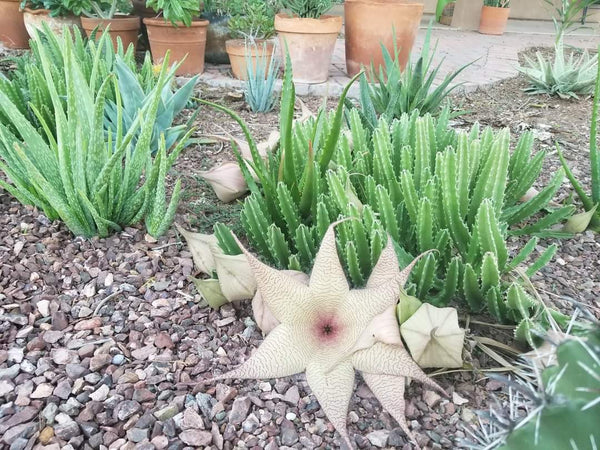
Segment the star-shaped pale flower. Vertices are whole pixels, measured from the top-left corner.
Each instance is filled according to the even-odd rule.
[[[259,379],[285,377],[305,371],[308,383],[328,418],[340,434],[347,445],[352,448],[346,426],[346,416],[354,385],[355,370],[360,371],[364,380],[381,403],[397,421],[410,438],[414,441],[404,416],[405,377],[413,378],[446,393],[420,369],[402,345],[394,311],[401,290],[415,262],[401,272],[391,240],[383,251],[364,289],[350,289],[337,253],[333,223],[325,234],[315,261],[308,285],[262,263],[248,252],[244,250],[256,278],[257,286],[266,304],[280,324],[274,328],[254,354],[238,368],[222,375],[215,376],[212,380],[236,378]]]

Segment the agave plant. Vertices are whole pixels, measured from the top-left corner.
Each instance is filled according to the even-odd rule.
[[[539,94],[556,95],[562,98],[576,98],[580,95],[587,95],[592,94],[594,88],[596,72],[598,64],[598,54],[590,56],[586,49],[578,58],[572,53],[565,59],[564,44],[562,38],[555,43],[554,62],[547,59],[540,52],[536,52],[536,61],[525,55],[526,66],[518,66],[518,70],[528,78],[530,85],[524,91],[531,94]]]
[[[107,92],[111,86],[115,94],[118,116],[122,115],[122,98],[114,75],[109,75],[100,82],[100,89],[95,89],[102,72],[95,70],[87,79],[85,62],[79,60],[69,34],[65,36],[60,48],[63,53],[64,71],[54,72],[50,47],[39,46],[41,70],[46,80],[49,98],[52,103],[56,135],[39,111],[33,110],[44,131],[37,130],[9,96],[0,91],[0,109],[9,122],[0,126],[0,168],[10,181],[0,180],[0,185],[21,202],[39,207],[50,220],[60,218],[74,234],[89,237],[97,235],[105,236],[111,232],[146,219],[149,232],[154,235],[164,232],[172,220],[180,193],[180,184],[178,180],[168,207],[165,200],[165,175],[182,149],[187,136],[169,153],[163,139],[156,159],[152,158],[150,144],[162,91],[168,80],[168,62],[164,63],[149,102],[140,110],[128,131],[118,124],[115,135],[106,134],[103,126]],[[66,100],[60,93],[62,88],[66,93]],[[134,147],[131,141],[137,136],[137,141]]]
[[[350,280],[356,286],[364,285],[389,233],[395,243],[400,263],[403,267],[421,252],[433,250],[417,264],[407,288],[409,293],[436,305],[444,305],[456,297],[464,299],[473,311],[487,308],[499,321],[518,322],[517,337],[532,342],[532,328],[539,328],[547,310],[520,285],[515,269],[529,258],[536,247],[538,237],[533,237],[518,255],[511,257],[506,246],[507,235],[561,236],[565,233],[550,228],[573,213],[571,206],[557,208],[537,221],[530,219],[546,207],[562,183],[563,173],[559,171],[549,185],[531,199],[520,202],[539,176],[545,155],[541,152],[532,157],[533,135],[524,133],[511,155],[508,130],[495,134],[488,128],[482,132],[477,125],[468,133],[457,133],[448,129],[449,111],[443,112],[437,121],[430,116],[404,115],[390,124],[382,117],[371,134],[356,110],[349,113],[349,130],[341,131],[345,91],[336,110],[328,114],[321,109],[316,119],[292,127],[294,89],[287,69],[282,98],[280,148],[265,162],[260,156],[246,126],[242,124],[253,155],[252,162],[239,161],[252,194],[244,202],[240,219],[250,243],[263,259],[283,269],[307,271],[314,259],[317,246],[331,222],[347,217],[355,219],[338,225],[339,253]],[[552,245],[524,273],[530,277],[548,262],[557,249]],[[214,230],[225,252],[236,253],[237,249],[219,224]]]
[[[280,67],[274,51],[270,56],[266,50],[266,43],[263,43],[263,53],[256,51],[256,64],[254,64],[250,49],[258,45],[257,43],[246,41],[246,57],[247,77],[245,83],[244,95],[247,104],[253,112],[265,113],[271,111],[276,103],[275,84]]]

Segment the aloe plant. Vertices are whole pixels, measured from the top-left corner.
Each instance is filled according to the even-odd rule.
[[[400,263],[404,266],[420,253],[435,249],[417,264],[407,287],[407,292],[436,305],[444,305],[454,298],[461,298],[475,312],[486,308],[500,321],[519,323],[517,338],[533,342],[532,331],[547,322],[546,309],[526,291],[513,270],[532,256],[538,239],[534,236],[516,256],[510,257],[506,244],[507,235],[565,236],[551,227],[572,214],[572,206],[556,208],[537,221],[530,218],[544,210],[562,183],[563,173],[559,170],[549,185],[531,199],[520,202],[540,174],[545,155],[542,151],[532,157],[533,135],[524,133],[511,155],[509,133],[505,130],[495,134],[490,128],[480,131],[478,124],[468,133],[448,130],[449,110],[444,110],[437,121],[429,115],[420,118],[418,112],[406,114],[391,123],[381,117],[372,133],[364,124],[357,110],[348,114],[349,129],[342,131],[343,104],[348,85],[336,109],[330,113],[320,110],[316,118],[292,127],[294,91],[288,64],[286,64],[280,115],[281,141],[279,150],[265,161],[259,156],[254,140],[240,118],[226,109],[243,127],[253,156],[251,162],[238,158],[252,194],[244,202],[240,219],[250,243],[263,259],[283,269],[308,270],[315,256],[317,246],[331,222],[344,218],[353,218],[338,226],[338,249],[346,272],[355,286],[363,286],[389,235],[394,239]],[[552,245],[527,268],[525,276],[531,276],[548,262],[557,248]],[[224,251],[235,253],[237,248],[218,225],[215,230]]]
[[[450,93],[461,84],[450,85],[456,77],[472,63],[467,64],[452,72],[447,74],[436,88],[433,84],[437,77],[443,61],[434,67],[433,60],[437,47],[437,42],[432,48],[430,44],[432,26],[430,22],[425,38],[421,53],[416,62],[409,60],[404,70],[400,70],[399,51],[394,41],[394,53],[393,57],[382,43],[381,47],[384,61],[378,72],[371,63],[370,74],[373,79],[373,83],[369,83],[365,73],[360,79],[360,113],[363,121],[372,128],[376,126],[379,117],[385,117],[389,122],[403,114],[418,110],[421,115],[427,114],[438,115],[446,104]],[[353,107],[352,103],[347,101],[346,106]]]
[[[266,43],[262,44],[263,53],[257,52],[256,61],[255,65],[251,53],[252,46],[257,50],[257,43],[246,41],[246,57],[247,77],[245,82],[244,95],[246,102],[252,111],[264,113],[272,110],[276,102],[275,84],[279,71],[279,64],[276,58],[275,53],[269,54]]]
[[[66,40],[54,34],[44,22],[42,30],[38,30],[37,38],[30,40],[31,52],[18,60],[16,70],[8,77],[0,73],[0,90],[12,100],[19,110],[40,132],[44,136],[42,122],[45,122],[50,130],[56,130],[54,105],[50,97],[48,83],[54,80],[54,84],[61,101],[63,112],[66,108],[65,59],[65,46]],[[67,28],[63,32],[72,44],[72,50],[87,83],[97,92],[103,82],[115,69],[118,56],[134,74],[146,94],[156,85],[156,77],[153,73],[151,60],[148,54],[138,71],[133,45],[126,50],[120,44],[115,52],[109,35],[105,32],[97,41],[84,39],[79,31]],[[52,78],[47,78],[42,69],[41,56],[42,52],[50,62],[50,71]],[[111,82],[105,95],[109,101],[115,102],[115,91]],[[0,112],[0,123],[9,124],[11,120]],[[42,121],[37,117],[41,115]]]
[[[336,4],[341,3],[341,0],[280,0],[281,7],[287,10],[294,15],[303,18],[313,18],[317,19],[319,18],[328,11]]]
[[[52,64],[51,48],[39,46],[41,70],[47,81],[48,95],[53,107],[55,132],[37,109],[33,110],[44,132],[37,130],[7,94],[0,90],[0,109],[9,122],[0,124],[0,168],[10,181],[0,180],[0,185],[22,203],[37,206],[52,220],[60,218],[74,234],[89,237],[97,235],[103,236],[146,218],[149,233],[157,235],[165,230],[173,217],[180,190],[178,183],[167,207],[164,187],[166,173],[182,149],[187,136],[168,154],[163,141],[156,159],[152,159],[150,143],[162,90],[169,78],[168,61],[164,63],[150,99],[138,113],[128,130],[118,124],[115,135],[105,133],[103,125],[107,91],[113,87],[118,117],[123,113],[122,99],[118,84],[113,73],[101,80],[99,89],[95,89],[102,72],[96,70],[87,78],[84,63],[78,59],[76,50],[70,36],[66,33],[60,46],[64,62],[64,77],[57,76]],[[60,94],[61,89],[65,90],[66,98]],[[138,135],[135,147],[131,142]]]
[[[170,149],[191,128],[195,115],[185,124],[173,126],[174,118],[187,106],[199,76],[192,77],[180,88],[173,92],[171,85],[174,84],[174,73],[179,64],[172,68],[162,89],[150,146],[154,155],[158,151],[160,137],[164,136],[166,149]],[[120,121],[123,129],[129,129],[134,122],[138,111],[151,101],[153,94],[153,83],[144,87],[132,68],[117,54],[114,67],[120,92],[122,97],[122,108],[119,112],[114,101],[107,101],[105,113],[105,128],[115,134]],[[137,135],[133,140],[133,145],[137,140]]]
[[[600,99],[600,65],[597,64],[597,70],[593,100],[593,104],[590,131],[589,157],[591,169],[591,195],[587,194],[568,166],[566,161],[558,144],[557,149],[560,160],[567,176],[589,216],[589,226],[596,231],[600,231],[600,212],[596,211],[600,203],[600,153],[597,142],[598,114]]]

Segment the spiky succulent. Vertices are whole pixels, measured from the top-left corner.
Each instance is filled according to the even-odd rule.
[[[576,98],[580,95],[588,95],[593,93],[598,63],[598,54],[590,55],[586,49],[577,58],[573,52],[566,58],[563,40],[559,38],[554,47],[555,52],[553,61],[537,51],[535,60],[525,55],[525,64],[517,69],[528,78],[529,86],[524,89],[526,93],[556,95],[562,98]]]
[[[281,108],[281,139],[278,151],[264,161],[244,124],[253,157],[251,161],[239,160],[252,194],[244,200],[241,221],[251,244],[265,260],[283,269],[305,271],[312,264],[319,242],[330,223],[344,217],[357,219],[340,225],[338,243],[343,266],[355,287],[364,285],[389,233],[394,241],[401,266],[407,265],[417,254],[435,249],[418,263],[408,285],[409,293],[436,305],[444,305],[455,297],[462,298],[474,312],[487,308],[500,322],[518,322],[517,338],[532,342],[531,330],[547,324],[546,309],[525,290],[515,269],[532,256],[538,241],[534,236],[516,256],[509,255],[506,242],[509,235],[561,236],[566,233],[549,228],[572,214],[572,206],[553,208],[538,221],[530,219],[544,209],[562,184],[563,172],[559,171],[547,187],[531,198],[521,200],[528,192],[540,173],[545,156],[543,151],[532,156],[533,138],[531,133],[523,134],[511,154],[509,130],[494,133],[490,128],[481,131],[477,124],[470,132],[456,133],[448,128],[449,113],[446,109],[437,120],[428,115],[420,118],[418,113],[406,114],[390,123],[381,117],[372,133],[355,109],[347,115],[349,129],[342,131],[344,94],[335,112],[320,111],[316,119],[292,126],[294,94],[290,73],[285,71]],[[557,247],[552,246],[526,269],[526,276],[531,276],[551,259]],[[232,251],[225,235],[215,228],[223,250]],[[253,180],[255,174],[261,185]]]
[[[265,265],[248,252],[244,251],[256,278],[257,288],[266,304],[280,324],[272,331],[254,354],[240,367],[222,375],[215,376],[212,380],[235,378],[277,378],[305,372],[308,383],[327,416],[347,444],[352,447],[346,428],[347,407],[354,387],[355,370],[359,370],[368,386],[411,439],[414,439],[404,418],[404,389],[406,376],[412,378],[445,392],[419,368],[402,345],[394,312],[401,287],[406,281],[412,265],[401,273],[392,243],[389,239],[364,289],[351,290],[337,254],[333,223],[326,231],[315,260],[308,285],[282,272]],[[391,321],[392,327],[384,327]],[[383,328],[391,332],[383,334]]]
[[[156,158],[152,158],[151,139],[162,90],[169,79],[168,60],[163,64],[155,86],[146,103],[137,113],[130,127],[126,129],[118,122],[115,137],[105,132],[104,119],[107,92],[111,86],[115,91],[118,117],[123,113],[120,91],[113,74],[102,80],[99,90],[94,89],[102,73],[96,71],[87,80],[84,62],[78,59],[71,36],[66,32],[59,48],[64,54],[64,77],[54,76],[50,49],[40,46],[41,69],[47,80],[48,96],[53,108],[53,115],[56,128],[52,129],[38,115],[44,131],[36,129],[11,98],[0,89],[0,109],[7,122],[0,123],[0,168],[5,174],[8,181],[0,178],[0,186],[24,204],[39,207],[51,221],[59,217],[74,234],[88,237],[103,236],[146,219],[149,233],[159,236],[172,221],[179,196],[179,182],[167,207],[165,197],[165,174],[175,161],[191,131],[170,151],[166,149],[163,140]],[[66,99],[60,95],[61,86],[66,92]]]
[[[246,57],[247,77],[245,82],[244,93],[245,101],[253,112],[265,113],[272,110],[276,102],[275,83],[279,73],[280,65],[274,52],[268,52],[266,43],[262,43],[262,52],[257,51],[259,44],[250,41],[246,41]],[[255,62],[251,56],[251,49],[254,49],[256,54]]]
[[[544,345],[539,349],[525,355],[514,378],[497,377],[506,383],[508,395],[496,399],[496,405],[490,408],[489,413],[481,414],[478,425],[465,428],[470,438],[462,443],[462,447],[474,450],[537,450],[548,449],[597,450],[600,446],[600,432],[598,428],[600,413],[600,326],[590,313],[591,320],[577,323],[588,330],[579,330],[576,336],[553,332],[546,336]]]

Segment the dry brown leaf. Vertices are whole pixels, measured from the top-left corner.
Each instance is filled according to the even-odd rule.
[[[413,358],[422,368],[433,367],[445,367],[449,368],[462,367],[462,352],[464,340],[464,330],[459,328],[457,312],[455,308],[438,308],[432,305],[425,303],[405,322],[401,326],[401,333]]]
[[[216,254],[222,253],[222,251],[218,245],[217,238],[213,235],[192,232],[184,229],[176,223],[175,225],[177,229],[185,239],[192,254],[194,263],[197,269],[210,276],[216,269],[213,255]]]
[[[242,196],[248,191],[248,187],[244,178],[242,172],[237,163],[231,162],[226,162],[220,166],[206,171],[198,173],[202,178],[209,182],[219,200],[228,203]]]

